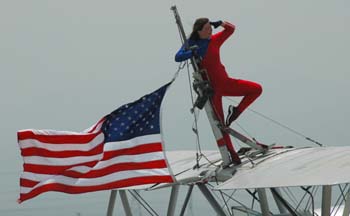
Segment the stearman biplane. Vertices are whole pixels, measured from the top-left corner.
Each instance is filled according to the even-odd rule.
[[[286,216],[337,215],[348,216],[350,212],[350,147],[324,147],[319,143],[309,138],[304,137],[320,146],[314,147],[300,147],[265,145],[245,136],[232,128],[224,127],[218,120],[213,110],[208,93],[208,84],[203,78],[203,72],[198,67],[197,60],[194,56],[189,62],[193,66],[194,88],[198,95],[197,99],[192,110],[193,114],[202,107],[206,113],[214,135],[218,143],[218,151],[170,151],[166,152],[169,164],[173,172],[176,182],[174,183],[146,185],[128,188],[124,190],[112,190],[107,212],[108,216],[113,215],[114,208],[117,192],[120,193],[123,207],[126,215],[132,215],[126,191],[140,202],[150,215],[164,215],[165,212],[157,213],[140,197],[139,190],[151,192],[166,187],[171,188],[167,210],[167,216],[173,216],[177,211],[181,215],[185,215],[192,192],[195,186],[203,194],[212,210],[218,215],[249,215],[256,216],[281,215]],[[220,144],[224,132],[229,134],[248,146],[240,149],[239,153],[242,163],[238,165],[233,164],[225,145]],[[176,6],[172,6],[172,9],[183,43],[187,43],[185,33]],[[179,187],[186,187],[187,191],[183,203],[178,203]],[[247,197],[243,200],[239,199],[243,196]]]

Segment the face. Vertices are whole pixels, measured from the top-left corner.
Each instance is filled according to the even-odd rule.
[[[209,22],[207,23],[203,26],[202,30],[198,31],[199,37],[202,39],[209,39],[211,37],[212,33],[212,28]]]

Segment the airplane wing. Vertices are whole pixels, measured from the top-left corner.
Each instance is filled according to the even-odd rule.
[[[185,151],[165,151],[166,156],[170,169],[171,169],[176,181],[175,183],[149,184],[127,187],[123,188],[123,190],[153,190],[165,187],[173,186],[171,185],[176,184],[188,184],[195,183],[203,179],[203,175],[209,175],[208,171],[215,171],[217,166],[222,163],[221,156],[219,152],[215,150],[210,151],[202,151],[202,155],[198,163],[198,167],[196,167],[197,163],[196,155],[196,151],[190,150]]]
[[[281,187],[306,186],[323,185],[332,185],[346,183],[350,183],[350,147],[317,147],[313,148],[302,148],[280,149],[271,150],[268,155],[253,160],[253,163],[248,162],[244,163],[239,167],[234,175],[230,179],[219,185],[215,189],[221,190],[230,189],[268,188]]]

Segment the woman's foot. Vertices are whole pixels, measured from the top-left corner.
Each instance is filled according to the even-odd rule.
[[[237,108],[238,107],[232,106],[234,105],[229,105],[227,119],[226,117],[226,122],[225,122],[227,127],[229,127],[232,122],[237,119],[240,113],[239,112]]]

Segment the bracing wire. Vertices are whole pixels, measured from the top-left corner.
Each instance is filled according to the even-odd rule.
[[[192,83],[190,74],[189,63],[190,62],[186,61],[185,64],[187,67],[188,80],[190,88],[191,101],[192,103],[194,120],[194,124],[192,128],[193,131],[196,135],[196,164],[197,168],[199,166],[199,162],[203,154],[202,154],[200,141],[198,127],[198,117],[196,113],[196,109],[194,107],[194,99],[192,87],[191,83]],[[178,25],[178,30],[181,42],[182,42],[182,44],[186,43],[186,39],[184,38],[183,37],[181,33],[180,27]],[[180,70],[180,68],[177,73],[178,74]]]
[[[302,187],[300,188],[306,192],[304,196],[307,194],[309,194],[309,195],[311,199],[312,214],[313,213],[315,212],[314,196],[314,195],[308,190],[312,187],[310,186],[308,187]],[[303,196],[303,198],[300,202],[296,208],[296,210],[297,210],[304,198]]]
[[[196,113],[196,111],[195,108],[193,112],[194,120],[194,124],[193,131],[195,132],[196,136],[196,142],[197,154],[200,153],[198,154],[202,155],[200,141],[199,137],[198,124],[198,119]],[[187,60],[187,66],[188,82],[189,82],[191,98],[192,106],[194,108],[194,100],[193,92],[191,83],[192,83],[191,79],[190,74],[189,64]],[[199,160],[198,157],[197,160]]]
[[[345,191],[347,190],[348,184],[346,184],[343,189],[340,184],[339,186],[338,184],[339,189],[341,193],[338,198],[334,205],[334,207],[331,212],[331,216],[332,215],[337,215],[338,211],[339,211],[340,207],[346,198],[344,192]],[[334,211],[334,214],[333,213]]]
[[[136,190],[132,190],[132,193],[130,190],[129,192],[144,208],[149,214],[153,216],[153,215],[158,216],[159,216],[155,210],[143,199],[141,195],[138,194]]]
[[[290,127],[286,126],[286,125],[279,122],[266,115],[263,114],[248,107],[247,110],[248,110],[265,119],[270,121],[279,126],[301,137],[302,137],[307,140],[313,143],[318,145],[319,146],[324,146],[324,145],[317,141],[295,130]],[[237,105],[237,102],[229,98],[225,97],[226,98],[231,101],[235,102]]]

